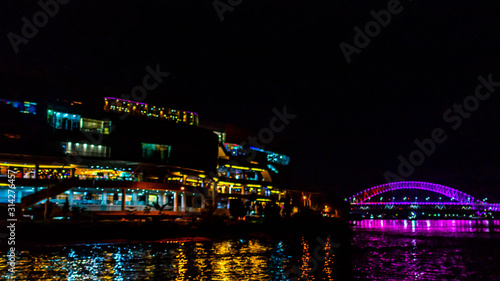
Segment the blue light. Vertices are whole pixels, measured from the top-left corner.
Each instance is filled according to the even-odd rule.
[[[268,152],[264,150],[263,149],[252,146],[250,146],[250,149],[262,152]]]

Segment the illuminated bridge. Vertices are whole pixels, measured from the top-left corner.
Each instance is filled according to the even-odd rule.
[[[473,196],[451,187],[427,182],[413,181],[403,181],[399,182],[388,183],[372,187],[357,193],[348,199],[351,206],[351,214],[357,214],[363,217],[375,218],[407,216],[411,218],[422,217],[478,217],[491,216],[493,212],[500,212],[500,204],[491,203],[487,203],[486,199],[480,200],[474,198]]]

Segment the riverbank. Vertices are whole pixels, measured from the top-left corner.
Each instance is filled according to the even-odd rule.
[[[352,238],[352,232],[347,222],[341,219],[318,217],[302,217],[282,218],[270,221],[235,221],[216,216],[195,221],[179,222],[166,220],[148,221],[86,221],[78,222],[67,220],[37,221],[21,221],[16,224],[16,243],[18,247],[33,247],[51,245],[61,245],[91,243],[106,243],[112,241],[124,241],[128,242],[137,241],[156,241],[164,239],[189,239],[193,237],[211,239],[225,239],[236,238],[240,239],[257,238],[269,240],[278,239],[288,241],[293,241],[303,236],[325,237],[330,236],[334,243],[349,244]]]

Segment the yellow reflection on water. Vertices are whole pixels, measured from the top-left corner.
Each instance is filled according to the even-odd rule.
[[[325,280],[334,280],[332,276],[333,272],[333,259],[335,255],[333,253],[332,249],[332,245],[330,237],[327,237],[327,241],[325,242],[324,249],[325,254],[324,259],[325,257],[323,271],[325,274],[327,279]]]
[[[183,280],[184,280],[185,274],[187,270],[186,266],[188,261],[187,260],[186,253],[185,255],[184,243],[180,243],[179,249],[178,250],[178,254],[176,255],[177,263],[178,261],[177,268],[177,276],[176,280],[180,281]]]
[[[193,262],[195,267],[198,271],[199,272],[203,273],[208,271],[209,269],[207,259],[207,252],[205,249],[204,244],[200,243],[196,243],[194,248],[193,250],[195,254],[196,257]]]
[[[310,258],[309,245],[306,240],[302,237],[301,245],[302,249],[301,265],[300,269],[302,274],[301,278],[305,280],[310,280],[309,277],[309,272],[311,271],[311,267],[309,265]]]
[[[283,266],[282,261],[278,261],[276,257],[283,257],[282,248],[274,249],[272,245],[264,241],[252,240],[226,240],[207,243],[174,242],[170,245],[160,244],[116,245],[94,246],[90,245],[51,250],[46,252],[37,251],[20,253],[16,275],[16,280],[203,280],[271,280]],[[7,272],[5,265],[1,270],[0,276]]]
[[[267,267],[268,259],[265,255],[266,251],[270,251],[271,247],[266,247],[256,240],[251,240],[246,244],[238,244],[230,241],[214,242],[211,250],[214,255],[210,256],[208,261],[213,269],[212,280],[267,280],[271,280],[268,274],[265,270]]]

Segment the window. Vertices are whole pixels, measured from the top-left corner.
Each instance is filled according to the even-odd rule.
[[[82,156],[93,157],[110,157],[110,148],[106,146],[83,143],[62,142],[62,146],[65,154],[69,154]]]
[[[19,112],[27,114],[36,114],[36,103],[27,101],[22,101],[24,102],[18,101],[13,101],[4,99],[0,99],[0,102],[4,103],[7,105],[9,105],[19,110]]]
[[[225,143],[226,135],[226,133],[225,132],[217,131],[213,131],[218,137],[219,143],[221,144]]]
[[[80,128],[82,132],[95,132],[103,134],[108,134],[110,133],[111,125],[111,121],[105,121],[87,118],[81,118],[80,121]]]
[[[145,159],[153,160],[157,161],[166,162],[170,156],[171,146],[162,144],[144,143],[142,143],[142,157]]]
[[[290,158],[289,157],[285,155],[279,154],[272,152],[268,152],[267,157],[267,161],[270,162],[279,164],[284,165],[288,165],[290,160]]]
[[[235,144],[229,143],[225,143],[224,146],[227,152],[228,151],[231,155],[236,156],[245,155],[244,151],[242,146]]]
[[[80,120],[81,116],[79,115],[61,112],[54,111],[48,108],[47,113],[47,120],[50,126],[57,129],[69,130],[73,131],[74,130],[78,130],[80,124]]]

